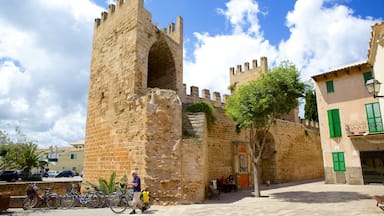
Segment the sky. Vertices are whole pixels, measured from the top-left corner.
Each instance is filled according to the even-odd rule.
[[[384,1],[378,0],[207,0],[145,0],[145,8],[151,12],[153,23],[161,28],[166,27],[180,15],[184,19],[184,55],[183,82],[187,84],[187,90],[191,85],[228,95],[229,77],[229,69],[266,55],[270,69],[284,60],[288,60],[295,64],[301,72],[301,81],[309,81],[311,76],[337,67],[367,59],[372,24],[383,21]],[[94,22],[113,0],[40,0],[28,1],[2,0],[0,10],[0,129],[13,136],[15,127],[20,127],[22,132],[30,139],[38,143],[41,148],[52,146],[67,146],[76,141],[85,139],[85,129],[93,27]]]

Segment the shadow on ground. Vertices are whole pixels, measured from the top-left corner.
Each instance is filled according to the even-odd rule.
[[[269,196],[264,196],[267,199],[276,199],[288,202],[316,203],[333,203],[354,201],[358,200],[367,199],[372,199],[372,196],[370,196],[356,192],[334,191],[319,192],[303,191],[293,191],[282,192],[269,194]],[[206,204],[217,203],[232,203],[248,197],[253,197],[253,189],[242,189],[235,192],[225,193],[221,193],[219,200],[206,200],[205,202]],[[304,184],[316,182],[323,181],[322,179],[311,180],[305,181],[277,184],[267,186],[265,185],[261,185],[261,194],[263,198],[263,190],[264,191],[279,188],[289,187]]]
[[[329,191],[325,192],[319,192],[299,191],[294,191],[290,192],[286,192],[276,193],[271,194],[271,198],[276,199],[282,200],[287,202],[291,202],[314,203],[329,203],[346,202],[359,200],[366,199],[372,199],[372,197],[367,195],[354,192]]]
[[[238,201],[247,197],[253,197],[252,192],[254,191],[251,189],[240,189],[242,190],[238,190],[235,192],[221,193],[220,195],[220,199],[207,200],[203,203],[207,204],[211,204],[216,203],[214,204],[221,203],[232,203]]]

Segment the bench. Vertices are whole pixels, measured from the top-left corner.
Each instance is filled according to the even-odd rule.
[[[9,208],[9,207],[11,192],[0,192],[0,212],[5,211]]]

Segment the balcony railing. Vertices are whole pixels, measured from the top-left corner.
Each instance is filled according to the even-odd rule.
[[[345,129],[347,133],[347,136],[366,135],[369,134],[369,128],[367,123],[356,123],[354,124],[345,124]]]
[[[364,135],[380,133],[384,132],[383,129],[383,127],[381,123],[377,123],[369,126],[368,123],[355,123],[353,124],[345,124],[345,129],[347,133],[347,136],[351,136]]]

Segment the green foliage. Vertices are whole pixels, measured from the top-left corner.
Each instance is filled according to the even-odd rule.
[[[238,83],[236,82],[228,86],[228,90],[230,90],[232,94],[232,92],[234,92]]]
[[[215,118],[213,114],[214,109],[212,105],[204,102],[195,102],[187,107],[186,110],[188,112],[203,112],[207,115],[206,116],[208,123],[213,123],[215,120]]]
[[[237,91],[233,95],[229,97],[225,108],[227,115],[231,117],[236,122],[240,128],[251,128],[249,127],[262,128],[268,125],[271,119],[277,118],[282,115],[289,112],[298,105],[298,98],[303,95],[305,84],[299,81],[299,75],[300,75],[295,66],[287,62],[283,62],[280,66],[267,73],[262,74],[260,78],[247,84],[249,85],[240,86]]]
[[[103,193],[107,195],[112,193],[116,191],[116,172],[113,172],[110,177],[108,182],[106,179],[102,178],[100,178],[98,179],[100,187],[103,192]]]
[[[42,160],[42,153],[38,151],[38,145],[32,141],[28,140],[26,136],[22,134],[20,128],[16,127],[16,137],[17,135],[16,141],[12,141],[5,132],[1,132],[0,139],[1,143],[0,150],[0,155],[2,158],[2,169],[20,169],[24,170],[24,176],[28,177],[32,168],[44,168],[47,164],[47,162]]]
[[[306,89],[305,94],[305,105],[304,109],[305,113],[304,115],[305,119],[306,119],[318,122],[318,112],[317,107],[316,94],[314,89],[313,86],[310,86]]]

